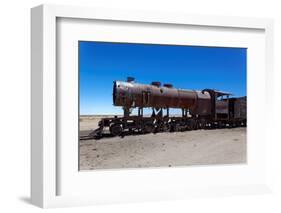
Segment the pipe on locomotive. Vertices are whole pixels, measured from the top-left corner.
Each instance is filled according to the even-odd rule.
[[[188,109],[191,115],[195,115],[198,114],[202,115],[206,114],[206,115],[210,114],[211,110],[210,100],[211,98],[210,93],[207,91],[205,92],[193,90],[179,89],[173,88],[172,84],[164,84],[162,87],[160,82],[153,82],[149,85],[150,84],[144,84],[136,83],[132,77],[128,77],[127,81],[113,81],[113,104],[116,106],[121,106],[124,108],[128,109],[136,107],[143,108],[151,107],[154,108],[167,108],[165,109],[172,108]]]

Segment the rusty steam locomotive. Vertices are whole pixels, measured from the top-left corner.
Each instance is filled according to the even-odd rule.
[[[100,120],[99,127],[90,134],[87,138],[101,138],[107,131],[113,136],[121,136],[130,133],[153,133],[169,131],[181,131],[201,129],[224,128],[229,128],[241,126],[246,126],[246,97],[230,98],[231,94],[226,92],[210,89],[205,89],[201,91],[181,89],[176,89],[170,84],[162,84],[159,82],[153,82],[149,85],[145,84],[136,83],[133,77],[128,77],[127,81],[113,81],[113,105],[122,107],[124,113],[122,117],[115,116],[111,118],[104,118]],[[181,116],[170,116],[170,108],[181,109]],[[152,108],[152,113],[148,116],[143,113],[143,108]],[[133,108],[137,109],[137,116],[131,113]]]

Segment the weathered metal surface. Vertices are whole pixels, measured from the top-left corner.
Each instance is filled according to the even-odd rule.
[[[247,108],[246,103],[247,105],[246,97],[242,97],[240,98],[236,98],[236,99],[234,103],[234,118],[237,119],[246,119],[247,115]]]
[[[197,95],[196,104],[194,112],[194,114],[203,116],[210,115],[211,113],[212,106],[211,101],[211,96],[209,92],[204,92],[204,93],[201,91],[196,91]]]
[[[113,105],[123,107],[124,113],[123,117],[116,116],[111,118],[103,118],[99,123],[99,128],[95,130],[88,135],[79,139],[102,138],[106,127],[112,136],[122,136],[133,133],[145,133],[169,131],[180,131],[229,127],[246,126],[246,97],[236,98],[229,98],[230,93],[212,89],[205,89],[201,91],[181,89],[176,89],[170,84],[163,84],[162,87],[160,82],[153,82],[150,84],[142,84],[136,83],[134,77],[128,77],[127,82],[123,81],[114,81],[113,88]],[[169,116],[169,108],[178,108],[182,109],[182,117]],[[151,116],[147,117],[143,116],[143,108],[149,107],[153,108]],[[138,107],[138,116],[130,115],[130,109]],[[165,108],[166,114],[163,113]]]
[[[224,114],[228,114],[229,112],[228,113],[229,104],[227,99],[223,100],[217,100],[216,103],[216,113]]]
[[[134,107],[143,107],[166,108],[175,108],[188,109],[195,113],[201,113],[206,114],[210,112],[210,94],[207,92],[203,93],[200,91],[180,89],[173,88],[171,84],[167,84],[164,86],[159,86],[162,84],[155,82],[151,85],[145,84],[141,84],[133,82],[115,81],[113,87],[113,102],[115,106],[121,106],[129,108]]]

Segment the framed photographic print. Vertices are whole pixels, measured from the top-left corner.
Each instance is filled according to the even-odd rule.
[[[146,12],[44,5],[32,9],[32,152],[32,184],[31,193],[32,203],[42,207],[71,206],[91,204],[173,199],[203,196],[262,193],[270,191],[268,180],[269,175],[265,149],[268,145],[270,138],[270,131],[268,127],[271,118],[264,111],[272,106],[273,99],[269,91],[272,87],[273,25],[272,20],[266,19],[186,15],[187,14],[166,14]]]

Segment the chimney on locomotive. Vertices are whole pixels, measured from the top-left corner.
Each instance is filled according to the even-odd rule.
[[[150,84],[157,87],[160,87],[161,86],[161,82],[157,81],[154,81]]]
[[[173,88],[173,85],[169,83],[165,83],[163,86],[167,88]]]
[[[135,78],[133,77],[127,77],[127,82],[134,82],[135,80]]]

